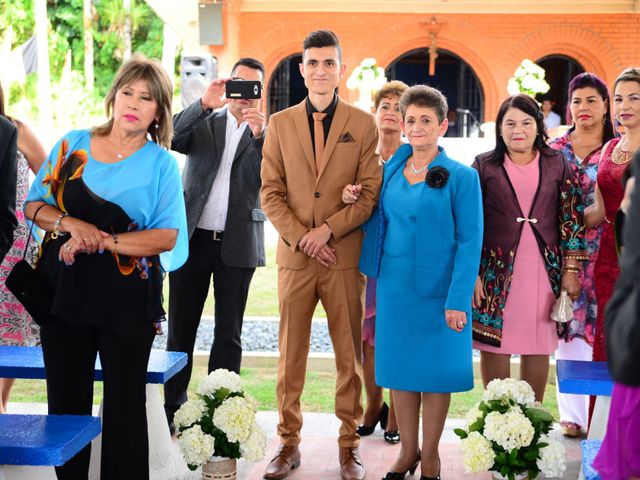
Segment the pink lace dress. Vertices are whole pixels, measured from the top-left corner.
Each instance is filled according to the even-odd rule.
[[[18,151],[17,158],[17,173],[16,215],[18,220],[18,226],[14,232],[14,243],[6,255],[0,266],[0,345],[21,346],[32,346],[40,344],[39,328],[23,307],[6,287],[5,281],[13,267],[22,258],[26,244],[29,230],[23,212],[23,206],[29,187],[28,181],[29,171],[28,163],[22,152]],[[33,264],[37,253],[37,244],[32,240],[29,246],[29,251],[26,258]]]

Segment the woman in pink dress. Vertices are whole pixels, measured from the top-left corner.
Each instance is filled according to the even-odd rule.
[[[28,235],[28,228],[24,217],[23,206],[29,187],[28,181],[29,169],[36,174],[46,156],[46,152],[36,137],[26,124],[5,115],[3,90],[0,84],[0,114],[14,123],[18,130],[17,174],[16,205],[16,216],[18,220],[18,226],[14,232],[14,242],[0,265],[0,345],[29,346],[39,344],[39,329],[30,316],[5,285],[6,278],[13,267],[22,258]],[[0,413],[5,413],[11,389],[15,379],[0,378]],[[35,243],[31,243],[27,257],[32,263],[37,252],[37,247]]]
[[[539,402],[543,400],[549,369],[549,355],[557,349],[556,323],[550,320],[550,311],[562,288],[574,299],[580,294],[579,261],[586,258],[580,187],[572,169],[561,153],[547,146],[542,112],[536,101],[527,95],[514,95],[501,104],[496,122],[496,149],[477,157],[473,166],[479,171],[482,188],[485,219],[484,242],[479,275],[474,294],[473,327],[474,347],[481,351],[481,372],[485,387],[492,379],[509,377],[511,354],[521,354],[520,377],[531,385]]]

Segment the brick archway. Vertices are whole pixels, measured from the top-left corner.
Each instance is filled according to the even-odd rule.
[[[497,105],[499,100],[498,90],[494,78],[485,62],[471,49],[467,45],[445,37],[438,37],[438,48],[448,51],[459,57],[462,61],[466,62],[476,75],[483,91],[484,99],[484,117],[485,121],[490,121],[495,115],[495,105]],[[422,48],[426,49],[431,40],[425,36],[420,36],[395,45],[390,49],[379,56],[379,64],[386,68],[394,61],[401,57],[405,53]]]
[[[549,55],[562,55],[572,58],[583,66],[586,71],[592,72],[601,77],[610,86],[615,78],[610,78],[611,72],[620,72],[625,66],[619,57],[614,46],[592,31],[575,26],[554,26],[535,31],[529,34],[513,47],[513,51],[520,55],[519,59],[529,58],[535,61]],[[514,71],[518,64],[513,64]]]

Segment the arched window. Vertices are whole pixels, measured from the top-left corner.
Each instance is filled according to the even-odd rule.
[[[438,50],[434,76],[428,76],[429,59],[426,47],[406,52],[392,62],[386,70],[386,75],[389,80],[401,80],[409,85],[426,84],[439,89],[447,98],[449,109],[449,129],[446,136],[462,137],[472,135],[483,119],[484,105],[484,93],[479,80],[472,68],[463,60],[452,52],[444,50]]]
[[[555,102],[554,111],[561,116],[563,125],[565,122],[565,113],[568,100],[567,96],[569,83],[575,76],[585,71],[584,67],[575,60],[567,56],[552,54],[544,57],[534,62],[545,70],[545,79],[550,86],[550,90],[543,96]]]
[[[302,61],[302,54],[295,54],[285,58],[279,63],[269,81],[268,94],[268,115],[272,114],[299,103],[306,97],[307,91],[302,77],[299,70],[299,65]]]

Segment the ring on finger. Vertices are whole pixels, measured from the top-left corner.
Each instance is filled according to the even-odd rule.
[[[65,245],[65,250],[71,250],[71,246],[72,245],[69,244]]]

